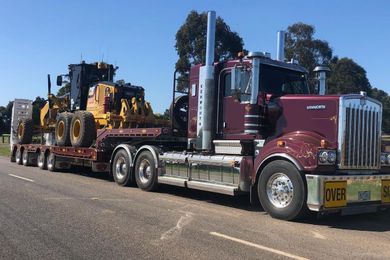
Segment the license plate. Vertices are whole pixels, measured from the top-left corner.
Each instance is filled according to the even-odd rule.
[[[325,183],[324,196],[324,205],[326,208],[330,208],[343,207],[347,205],[347,201],[346,197],[347,191],[347,181],[330,181],[332,182],[327,182]]]
[[[369,191],[358,191],[358,201],[370,201],[371,199],[371,192]]]
[[[382,203],[390,203],[390,180],[382,180]]]

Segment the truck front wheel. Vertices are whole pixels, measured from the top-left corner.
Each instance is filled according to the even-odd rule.
[[[158,185],[157,176],[157,170],[155,164],[156,163],[152,153],[150,151],[146,150],[142,152],[141,152],[137,159],[135,167],[135,176],[136,182],[139,188],[146,191],[152,191],[156,190]]]
[[[285,220],[293,220],[304,216],[307,210],[306,199],[307,195],[306,194],[305,184],[301,174],[294,165],[286,161],[280,160],[276,160],[267,164],[260,174],[258,182],[258,193],[261,204],[264,210],[272,216],[272,217]]]
[[[112,171],[113,177],[116,183],[121,186],[127,186],[135,184],[133,171],[130,163],[130,159],[128,154],[124,149],[120,149],[120,150],[116,152],[112,165]]]

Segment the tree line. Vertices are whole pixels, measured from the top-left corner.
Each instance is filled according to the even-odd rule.
[[[299,61],[299,64],[308,69],[309,86],[312,93],[317,93],[317,81],[313,70],[318,65],[328,65],[331,70],[328,76],[327,84],[328,86],[328,94],[337,94],[358,93],[361,91],[366,91],[367,95],[380,101],[383,105],[383,124],[382,129],[384,133],[390,133],[390,98],[389,94],[370,83],[364,68],[349,57],[339,57],[333,54],[332,46],[325,40],[315,38],[315,26],[299,22],[291,25],[286,28],[286,39],[285,52],[287,60],[294,59]],[[180,74],[182,83],[188,76],[188,69],[195,64],[204,63],[206,49],[205,48],[207,24],[207,14],[191,11],[183,24],[177,31],[175,48],[178,55],[178,59],[176,63],[176,69]],[[218,17],[216,23],[216,40],[215,61],[221,61],[237,57],[239,51],[247,52],[244,48],[244,41],[237,32],[232,31],[222,18]],[[7,106],[0,106],[0,134],[9,133],[13,101],[10,101]],[[42,97],[37,97],[33,104],[33,118],[35,122],[39,123],[39,109],[44,105],[45,101]],[[58,95],[63,95],[70,91],[68,84],[58,90]],[[185,85],[179,85],[178,88],[185,88]]]

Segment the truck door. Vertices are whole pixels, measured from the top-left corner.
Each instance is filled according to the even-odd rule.
[[[244,121],[245,105],[250,96],[238,90],[232,89],[231,80],[231,73],[226,73],[222,78],[222,89],[221,87],[222,95],[222,120],[221,131],[224,137],[227,138],[232,137],[232,135],[240,134],[244,132]]]

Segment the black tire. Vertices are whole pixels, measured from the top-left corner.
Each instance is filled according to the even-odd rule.
[[[46,152],[39,152],[37,160],[37,164],[40,169],[45,170],[47,169],[47,159],[45,153]]]
[[[25,166],[30,166],[29,160],[30,158],[30,156],[27,150],[28,149],[24,149],[22,155],[22,164]]]
[[[96,127],[94,117],[91,113],[84,111],[79,111],[74,114],[71,122],[70,133],[70,137],[71,143],[73,147],[90,147],[96,138]]]
[[[142,152],[141,152],[139,156],[137,158],[135,168],[135,179],[138,187],[143,190],[146,191],[153,191],[157,189],[158,185],[158,176],[157,170],[155,166],[155,160],[152,153],[150,151],[146,150]]]
[[[128,153],[123,149],[119,149],[116,153],[113,160],[112,167],[112,174],[115,181],[118,185],[123,186],[135,186],[134,172],[130,162],[131,162]]]
[[[70,127],[73,115],[72,113],[64,112],[65,113],[60,113],[57,118],[55,129],[55,139],[58,146],[69,146],[71,145],[70,136]]]
[[[18,143],[21,144],[27,144],[32,142],[33,130],[33,123],[32,119],[23,119],[19,121],[17,131]]]
[[[46,162],[47,168],[49,171],[54,172],[56,171],[55,164],[56,160],[56,156],[54,154],[50,153],[49,153],[46,158]]]
[[[293,164],[282,160],[275,160],[266,165],[259,176],[258,185],[258,192],[260,203],[265,211],[275,218],[285,220],[292,220],[304,217],[307,212],[307,206],[306,202],[307,194],[305,181],[302,175]],[[272,187],[279,192],[279,194],[272,192]]]
[[[15,161],[18,165],[22,165],[22,153],[20,148],[16,150],[15,155]]]

